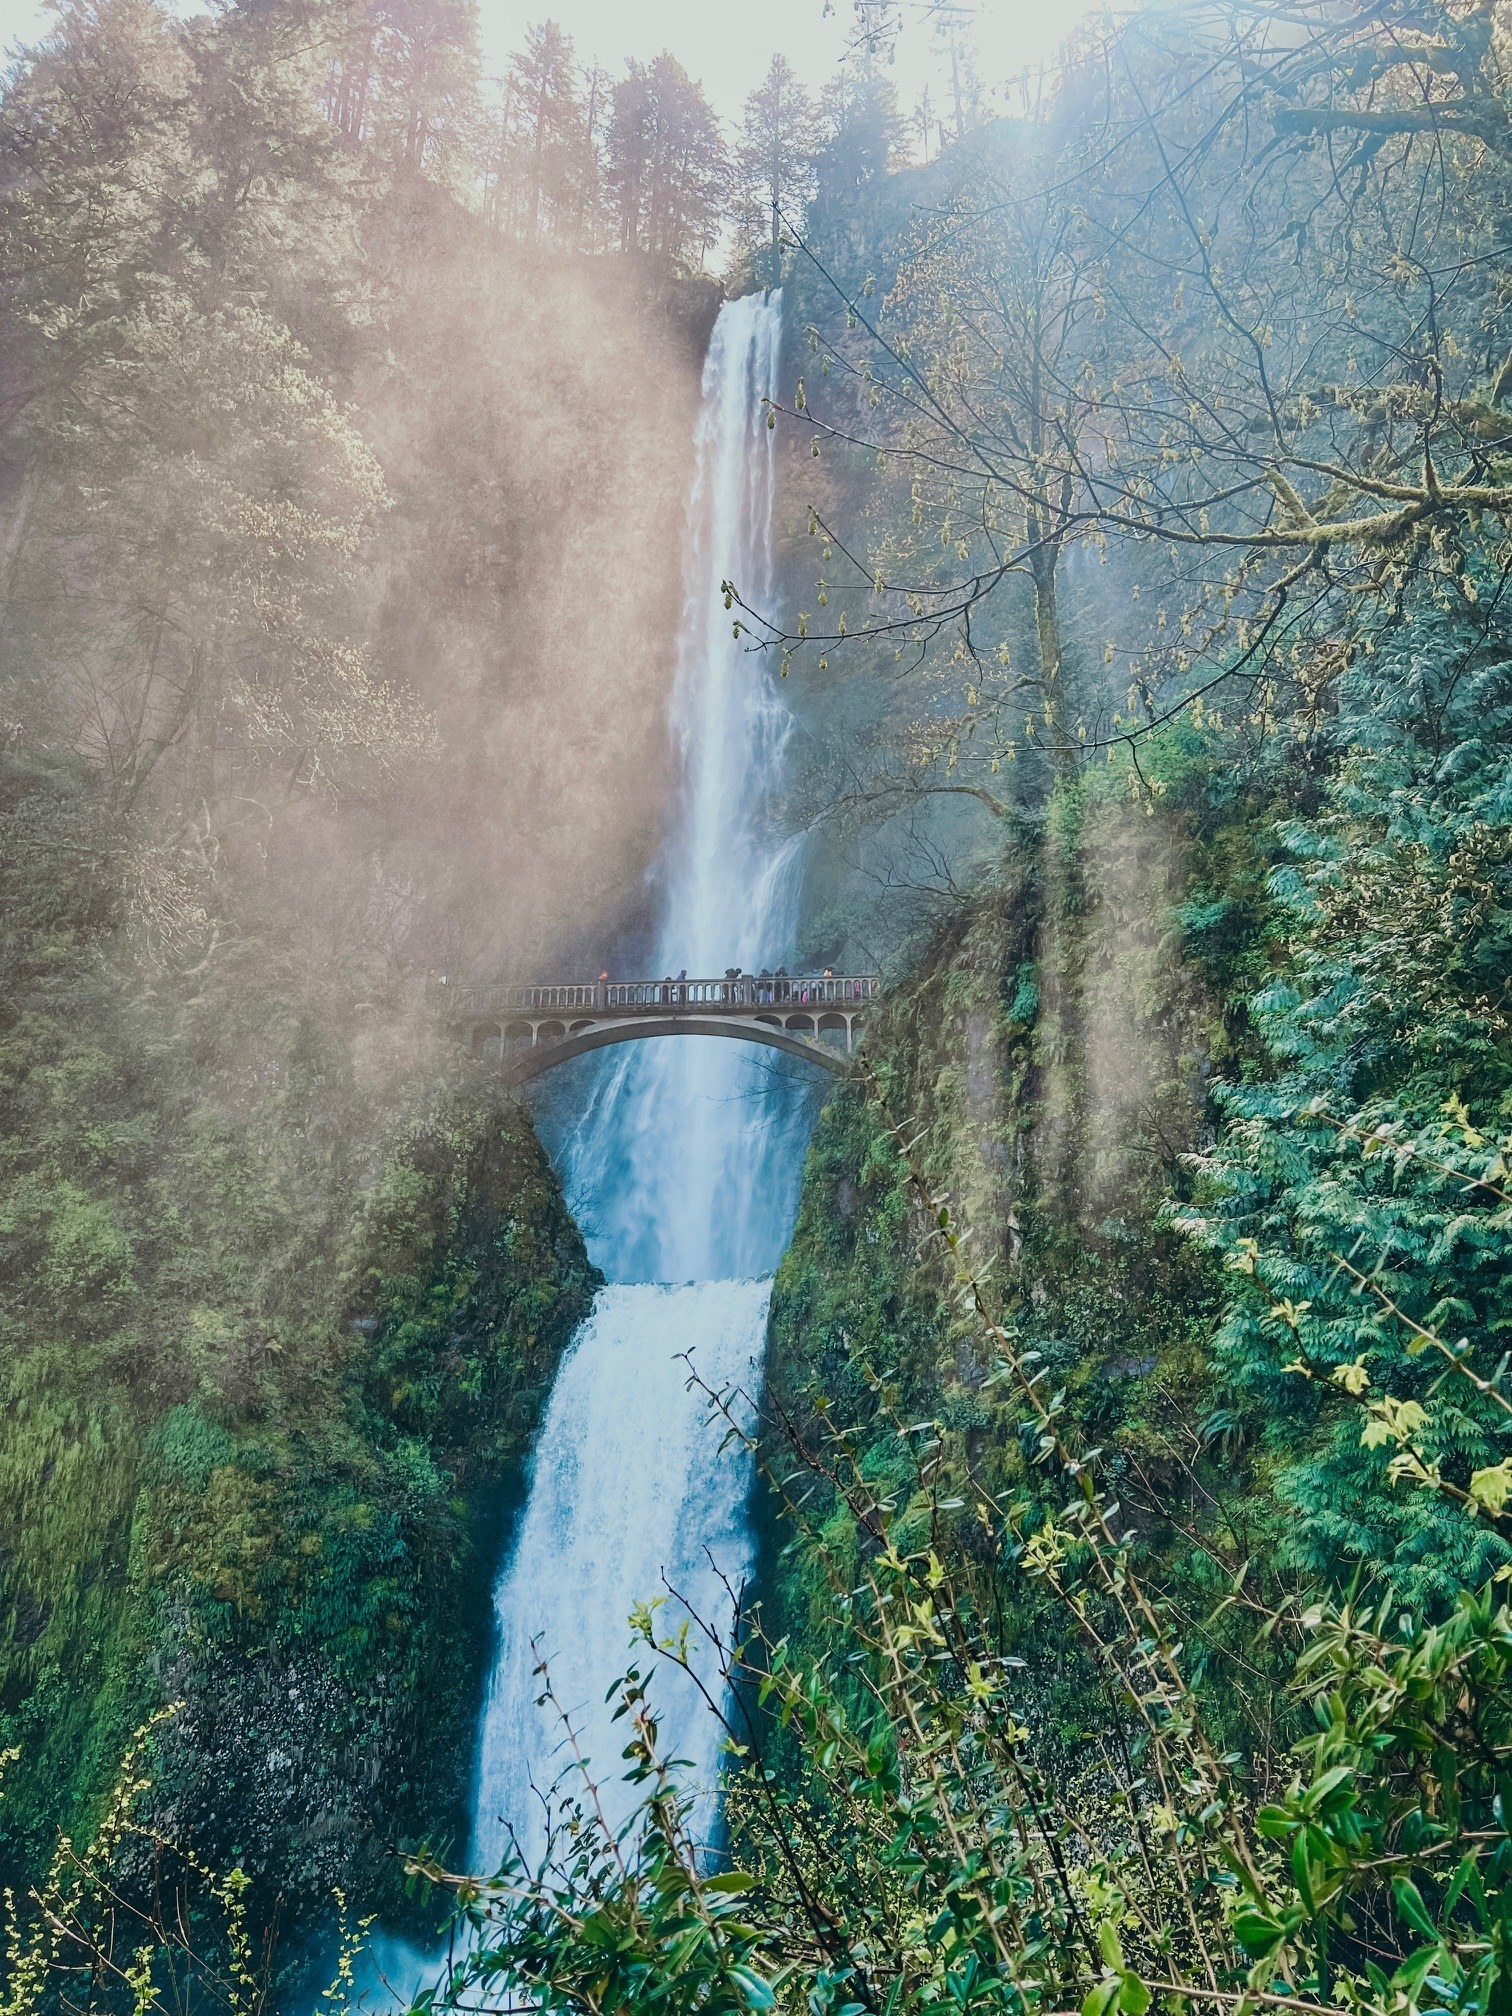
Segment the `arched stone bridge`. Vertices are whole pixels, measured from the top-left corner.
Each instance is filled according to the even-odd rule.
[[[835,1071],[842,1070],[855,1045],[857,1025],[882,991],[875,975],[743,975],[727,978],[476,986],[459,991],[459,1019],[471,1054],[501,1064],[507,1082],[518,1085],[559,1063],[609,1045],[677,1034],[731,1038],[775,1048]]]

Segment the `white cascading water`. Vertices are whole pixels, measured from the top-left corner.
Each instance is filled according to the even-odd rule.
[[[807,1111],[767,1052],[725,1039],[679,1038],[626,1046],[575,1070],[587,1094],[562,1148],[565,1189],[609,1282],[561,1365],[534,1451],[527,1501],[497,1591],[498,1652],[479,1737],[472,1866],[495,1868],[512,1838],[533,1862],[546,1844],[545,1796],[570,1762],[559,1717],[536,1706],[542,1657],[612,1821],[625,1817],[630,1797],[617,1783],[625,1734],[604,1697],[631,1658],[629,1615],[636,1604],[666,1596],[669,1629],[682,1603],[723,1630],[751,1564],[749,1460],[688,1384],[689,1361],[711,1388],[756,1390],[773,1271],[792,1223]],[[670,719],[680,761],[680,794],[664,847],[656,975],[768,969],[792,955],[798,846],[779,836],[773,816],[791,724],[763,658],[736,639],[720,586],[728,578],[758,605],[770,596],[775,463],[763,400],[776,394],[781,296],[743,298],[721,309],[705,364],[686,537],[685,598]],[[654,1682],[665,1755],[689,1759],[704,1787],[717,1781],[719,1732],[689,1681],[663,1667]]]

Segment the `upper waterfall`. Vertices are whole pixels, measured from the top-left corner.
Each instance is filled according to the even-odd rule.
[[[658,970],[716,972],[733,963],[753,971],[789,960],[795,935],[800,844],[770,828],[793,724],[766,657],[737,636],[720,588],[729,579],[758,606],[772,596],[776,457],[765,402],[776,395],[782,321],[781,294],[744,296],[721,309],[706,357],[685,530],[684,599],[669,719],[679,774],[661,859],[662,905],[654,953]],[[735,1044],[698,1041],[632,1047],[605,1063],[565,1145],[566,1189],[597,1261],[615,1281],[666,1281],[753,1276],[775,1268],[791,1221],[805,1115],[799,1102],[781,1097],[782,1067]]]

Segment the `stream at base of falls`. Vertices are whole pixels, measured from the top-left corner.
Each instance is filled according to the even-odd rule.
[[[624,1736],[604,1698],[632,1660],[631,1610],[660,1598],[659,1635],[677,1631],[681,1604],[722,1634],[752,1563],[750,1456],[690,1381],[690,1370],[753,1421],[773,1273],[790,1232],[814,1101],[808,1066],[771,1063],[772,1052],[725,1040],[683,1036],[632,1045],[561,1067],[538,1115],[591,1254],[609,1281],[560,1366],[532,1454],[527,1493],[496,1587],[496,1652],[478,1737],[469,1867],[487,1875],[514,1841],[532,1863],[546,1848],[551,1788],[583,1793],[587,1771],[612,1822],[629,1817],[633,1795],[619,1784]],[[657,869],[661,900],[653,971],[770,970],[793,957],[800,862],[799,845],[773,825],[792,725],[764,658],[735,636],[722,585],[731,580],[754,607],[771,606],[775,457],[764,402],[775,397],[781,330],[780,294],[740,298],[721,309],[705,360],[684,540],[684,599],[669,720],[679,782]],[[665,1755],[686,1759],[712,1825],[721,1731],[689,1679],[662,1664],[652,1681]],[[381,1954],[396,1989],[424,1977],[420,1955]],[[540,1707],[545,1664],[553,1702]],[[575,1763],[564,1715],[586,1766]]]

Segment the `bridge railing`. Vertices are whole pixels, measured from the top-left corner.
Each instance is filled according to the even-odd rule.
[[[737,977],[559,983],[529,985],[489,984],[462,990],[467,1012],[475,1016],[489,1014],[619,1014],[686,1008],[709,1012],[748,1013],[763,1007],[831,1006],[853,1012],[880,997],[881,983],[877,975],[816,975],[741,974]]]
[[[600,1006],[600,990],[595,982],[522,986],[490,985],[468,989],[465,998],[471,1012],[551,1012],[567,1010],[591,1012]]]

